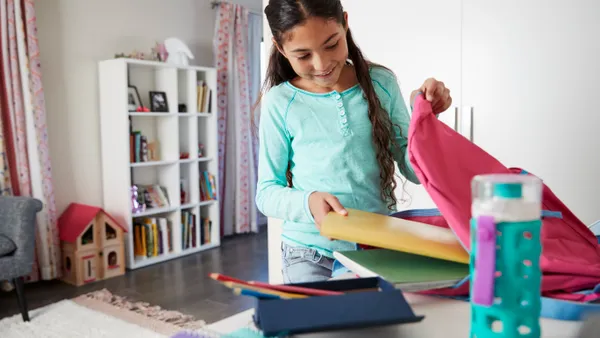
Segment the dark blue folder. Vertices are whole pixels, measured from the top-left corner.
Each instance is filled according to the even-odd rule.
[[[326,290],[345,291],[344,295],[326,296],[315,296],[299,299],[256,299],[254,319],[255,325],[262,331],[265,336],[277,336],[294,334],[363,328],[416,322],[421,321],[425,316],[416,316],[403,296],[402,292],[389,283],[379,278],[360,278],[356,279],[337,280],[324,282],[293,284],[293,285]]]

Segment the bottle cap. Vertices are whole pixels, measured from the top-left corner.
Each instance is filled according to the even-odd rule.
[[[513,183],[510,183],[494,183],[494,189],[493,194],[495,197],[510,198],[522,198],[522,184],[517,182]]]

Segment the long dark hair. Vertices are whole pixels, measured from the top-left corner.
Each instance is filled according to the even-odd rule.
[[[383,109],[374,88],[369,70],[370,66],[378,66],[366,60],[360,49],[354,41],[349,27],[346,34],[348,49],[348,57],[353,65],[360,86],[368,103],[368,115],[372,125],[373,142],[376,150],[376,157],[380,168],[381,188],[381,198],[385,201],[391,200],[388,206],[391,210],[397,203],[394,191],[397,185],[394,179],[394,162],[391,148],[396,145],[393,136],[393,125],[388,113]],[[340,0],[271,0],[264,10],[273,36],[277,45],[282,46],[283,34],[311,17],[317,17],[335,20],[346,28],[347,24],[344,15],[344,11]],[[277,46],[273,45],[271,51],[264,84],[260,94],[265,93],[272,87],[293,79],[298,76],[285,56],[279,52]],[[287,177],[288,185],[292,187],[292,177],[288,165]],[[258,106],[258,101],[254,107]],[[399,165],[404,166],[403,162]]]

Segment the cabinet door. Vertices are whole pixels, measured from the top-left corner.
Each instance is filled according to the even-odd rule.
[[[537,175],[587,224],[600,218],[600,174],[600,158],[597,153],[600,148],[600,138],[596,135],[600,121],[597,94],[600,90],[597,78],[600,73],[600,39],[596,36],[600,30],[600,2],[593,0],[531,0],[527,1],[507,0],[463,0],[462,75],[463,106],[473,108],[474,142],[497,158],[507,166],[521,167]]]
[[[440,119],[449,125],[454,127],[455,107],[460,106],[460,31],[461,27],[460,14],[460,0],[435,0],[424,2],[401,0],[394,1],[390,0],[342,0],[343,7],[348,13],[348,22],[355,41],[369,60],[387,67],[396,73],[407,106],[408,106],[411,92],[420,87],[427,78],[432,77],[444,82],[451,91],[453,106],[446,112],[440,115]],[[408,182],[404,188],[400,183],[396,191],[397,198],[409,200],[405,203],[401,203],[400,208],[433,208],[435,205],[423,187]]]

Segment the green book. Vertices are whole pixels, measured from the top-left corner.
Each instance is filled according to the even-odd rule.
[[[366,250],[335,252],[334,257],[344,266],[361,277],[380,277],[405,291],[412,292],[452,286],[469,275],[469,265],[465,264],[397,251],[385,249],[372,249]]]

